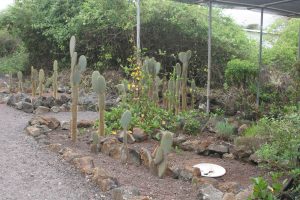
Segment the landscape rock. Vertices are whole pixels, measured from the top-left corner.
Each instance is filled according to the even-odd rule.
[[[7,105],[10,106],[15,106],[15,105],[17,102],[15,95],[10,95],[7,101]]]
[[[242,145],[238,146],[234,146],[233,151],[232,149],[232,154],[238,159],[247,161],[250,156],[253,152],[253,151],[246,146],[245,145]]]
[[[62,145],[58,143],[55,143],[47,145],[47,148],[51,151],[57,153],[62,149]]]
[[[61,129],[64,130],[70,130],[70,122],[68,121],[62,121],[61,124]]]
[[[79,158],[81,155],[73,151],[73,150],[69,148],[65,148],[63,149],[59,152],[63,154],[62,155],[63,159],[67,161],[67,162],[71,162],[74,160],[72,159]]]
[[[135,139],[132,134],[128,131],[127,132],[127,140],[128,144],[133,144],[135,141]],[[119,131],[117,135],[118,140],[121,142],[123,142],[124,132],[125,131]]]
[[[215,144],[210,144],[212,145],[209,145],[207,149],[211,152],[209,153],[217,153],[222,155],[229,152],[229,150],[228,146]]]
[[[125,200],[132,199],[132,198],[140,195],[140,193],[138,189],[139,188],[137,188],[133,186],[121,186],[121,187],[113,189],[112,192],[112,200]]]
[[[36,116],[29,121],[29,125],[45,125],[49,128],[53,130],[59,127],[60,125],[60,123],[56,118],[52,117],[38,116]]]
[[[205,177],[199,176],[201,177],[194,176],[192,180],[192,183],[197,186],[208,185],[213,185],[215,188],[218,184],[218,181],[216,179],[212,178]]]
[[[93,169],[93,175],[92,179],[100,188],[102,192],[105,192],[118,187],[119,184],[116,178],[111,177],[105,170],[99,167],[97,167]]]
[[[45,101],[43,103],[44,106],[50,108],[54,106],[55,106],[55,98],[52,96],[48,96],[50,97],[46,97]]]
[[[48,107],[42,106],[38,106],[35,111],[35,114],[43,114],[49,112],[50,109]]]
[[[236,195],[236,200],[244,200],[248,199],[249,195],[250,197],[252,193],[252,188],[250,187],[240,192]]]
[[[231,153],[225,153],[224,155],[223,153],[223,158],[226,159],[231,159],[231,160],[235,159],[234,155]]]
[[[142,162],[141,159],[139,152],[138,153],[135,149],[129,148],[128,149],[129,152],[128,163],[133,164],[135,164],[137,166],[141,165]]]
[[[23,102],[21,100],[19,103],[18,101],[15,105],[15,106],[18,110],[22,110],[23,106]]]
[[[33,111],[33,105],[30,103],[26,102],[22,102],[22,110],[27,113],[32,113]]]
[[[80,128],[88,128],[93,126],[94,125],[94,121],[88,120],[79,120],[81,121],[77,122],[77,127]]]
[[[225,193],[222,199],[223,200],[236,200],[236,198],[234,194],[232,193]]]
[[[92,174],[94,167],[95,167],[94,164],[93,158],[89,156],[84,156],[86,157],[74,158],[73,160],[73,164],[74,164],[76,168],[80,169],[81,173],[86,174]]]
[[[219,182],[218,187],[220,190],[224,192],[237,194],[241,189],[240,185],[238,183],[234,182]]]
[[[148,135],[145,133],[143,129],[139,128],[133,128],[132,135],[137,142],[141,142],[146,140],[148,139]]]
[[[54,107],[51,107],[51,111],[55,113],[61,112],[60,111],[60,107],[56,106],[52,106]]]
[[[29,127],[25,127],[27,128],[25,129],[30,136],[37,137],[41,135],[42,133],[43,135],[43,131],[39,128],[35,126],[27,126]]]
[[[188,139],[186,135],[182,134],[177,135],[179,136],[173,138],[173,146],[179,146],[186,141],[188,140],[186,139]]]
[[[259,164],[263,162],[263,158],[262,160],[256,153],[252,154],[251,154],[249,158],[249,160],[255,164]]]
[[[118,138],[112,137],[107,137],[101,140],[100,141],[100,146],[101,152],[107,155],[115,158],[119,157],[120,154],[121,144],[117,139]]]
[[[197,200],[222,200],[223,196],[223,193],[219,190],[214,187],[215,186],[209,185],[203,185],[201,186],[200,186],[197,196]]]

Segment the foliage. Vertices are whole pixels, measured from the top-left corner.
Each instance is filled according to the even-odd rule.
[[[244,88],[250,84],[253,83],[258,73],[258,69],[257,65],[247,60],[234,59],[230,61],[227,64],[225,71],[225,75],[226,83],[229,85],[238,86],[238,87],[242,86]]]
[[[217,133],[223,136],[231,137],[234,133],[234,126],[230,124],[226,121],[224,122],[218,122],[216,125],[216,127]]]
[[[193,110],[189,111],[188,111],[180,113],[180,114],[177,120],[178,121],[177,124],[180,123],[180,119],[182,119],[184,120],[184,124],[183,129],[184,133],[189,134],[195,135],[199,133],[201,129],[201,121],[205,121],[201,119],[205,118],[205,117],[204,113],[199,113],[199,111]]]

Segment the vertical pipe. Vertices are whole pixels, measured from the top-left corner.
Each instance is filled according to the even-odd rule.
[[[211,90],[210,92],[211,78],[211,46],[212,28],[212,4],[211,0],[209,0],[208,5],[209,10],[208,17],[208,59],[207,82],[207,100],[206,109],[206,113],[209,113],[210,111],[210,96]]]
[[[263,22],[264,8],[262,8],[261,11],[261,16],[260,29],[260,33],[259,50],[259,57],[258,59],[259,63],[259,67],[257,81],[257,88],[256,103],[257,109],[259,106],[260,101],[259,103],[260,91],[260,75],[262,67],[262,49],[263,33]]]
[[[136,1],[137,13],[137,37],[136,39],[137,45],[136,49],[137,53],[137,62],[140,66],[141,62],[140,55],[141,50],[140,43],[140,26],[141,28],[140,21],[140,0],[138,0]]]

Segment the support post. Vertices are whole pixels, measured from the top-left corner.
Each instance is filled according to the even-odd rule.
[[[260,100],[259,102],[260,94],[260,77],[262,66],[262,50],[263,34],[263,20],[264,12],[264,8],[261,8],[261,16],[260,29],[260,33],[259,50],[259,54],[258,59],[259,67],[257,81],[257,87],[256,104],[258,110],[259,106]]]
[[[136,1],[137,13],[137,36],[136,41],[137,39],[136,44],[137,44],[136,49],[137,47],[136,52],[137,50],[136,54],[137,52],[137,61],[138,65],[141,65],[141,61],[140,54],[141,50],[140,41],[140,27],[141,29],[140,20],[140,0],[138,0]]]
[[[210,89],[211,83],[211,46],[212,28],[212,1],[210,0],[208,2],[208,10],[209,8],[208,17],[208,61],[207,78],[207,100],[206,109],[206,113],[209,113],[210,111],[210,93],[211,93]]]

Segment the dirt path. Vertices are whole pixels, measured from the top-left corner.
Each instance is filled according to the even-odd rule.
[[[89,182],[67,163],[62,162],[55,154],[40,150],[38,144],[30,137],[23,133],[27,122],[32,116],[16,110],[5,105],[0,105],[0,200],[65,200],[70,199],[74,200],[111,199],[107,194],[102,194],[96,186]],[[66,117],[69,113],[62,113],[60,115]]]

